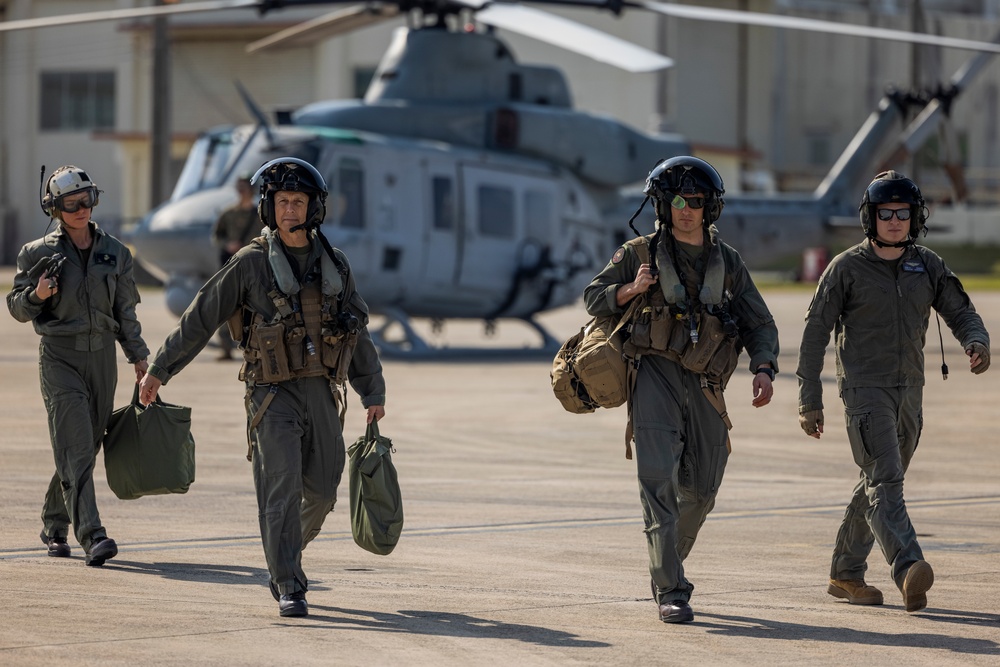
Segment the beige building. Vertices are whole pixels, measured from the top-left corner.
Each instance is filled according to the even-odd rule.
[[[916,76],[927,82],[949,77],[971,54],[862,39],[673,19],[632,11],[620,18],[584,9],[566,9],[555,12],[670,55],[678,66],[660,74],[629,74],[539,42],[500,31],[520,62],[551,64],[565,71],[577,108],[617,117],[642,130],[670,129],[685,134],[698,153],[719,165],[730,191],[748,187],[813,188],[875,105],[886,84],[908,87]],[[39,171],[70,162],[85,167],[105,192],[95,218],[113,230],[150,210],[152,41],[150,20],[134,20],[0,33],[0,263],[11,263],[21,243],[41,234],[47,221],[38,207]],[[331,8],[314,9],[274,11],[262,19],[251,9],[170,18],[172,153],[175,176],[198,132],[216,125],[253,122],[233,83],[239,80],[264,110],[292,109],[318,99],[360,97],[400,18],[346,35],[265,54],[246,55],[245,44]],[[997,181],[999,68],[993,63],[952,109],[957,145],[977,198],[994,198]],[[911,28],[910,0],[729,0],[693,4],[782,13],[897,28]],[[1000,0],[923,0],[932,18],[928,31],[989,41],[1000,28]],[[0,19],[9,20],[148,5],[141,0],[0,0]],[[930,193],[947,195],[947,183],[940,171],[921,164],[914,167]]]

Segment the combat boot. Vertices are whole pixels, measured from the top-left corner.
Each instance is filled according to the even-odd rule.
[[[920,560],[913,563],[906,572],[902,587],[905,610],[911,613],[924,609],[927,605],[926,591],[931,588],[934,580],[933,570],[928,562]]]
[[[693,611],[687,601],[681,600],[674,600],[658,606],[659,619],[663,622],[668,623],[683,623],[692,622],[694,619]]]
[[[873,586],[867,585],[863,579],[842,580],[830,579],[827,593],[837,598],[846,599],[850,604],[861,605],[883,605],[883,595],[881,591]]]
[[[48,556],[53,557],[70,557],[71,551],[69,546],[65,537],[49,537],[44,532],[40,533],[40,540],[47,546]]]
[[[308,605],[305,598],[305,592],[300,590],[293,593],[280,595],[279,604],[279,614],[283,617],[304,617],[308,615]]]
[[[118,553],[118,549],[114,540],[107,537],[99,539],[92,544],[90,549],[86,556],[85,562],[87,566],[97,567],[102,566],[108,560],[115,557]]]

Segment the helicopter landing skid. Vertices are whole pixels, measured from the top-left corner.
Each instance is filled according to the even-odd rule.
[[[397,309],[390,308],[379,310],[386,320],[379,326],[369,330],[373,340],[383,358],[409,360],[478,359],[501,359],[552,358],[562,345],[556,339],[540,324],[532,318],[517,318],[534,330],[542,338],[539,346],[505,347],[466,347],[429,344],[413,327],[409,317],[403,312]],[[391,336],[392,329],[398,326],[403,336]]]

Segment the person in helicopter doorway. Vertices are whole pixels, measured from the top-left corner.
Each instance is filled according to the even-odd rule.
[[[11,315],[20,322],[31,321],[40,338],[39,374],[56,469],[48,487],[43,506],[41,539],[51,557],[69,557],[72,552],[67,540],[70,525],[85,553],[87,566],[100,566],[118,554],[118,546],[103,527],[96,502],[93,474],[97,455],[111,414],[118,377],[115,349],[116,339],[135,371],[137,383],[147,369],[148,351],[135,310],[140,298],[134,281],[132,253],[121,242],[101,230],[90,217],[101,192],[85,170],[68,164],[55,170],[45,183],[41,204],[44,212],[58,224],[55,231],[25,245],[19,252],[13,289],[6,296]]]
[[[933,584],[933,569],[924,559],[903,500],[904,476],[917,446],[922,426],[923,349],[932,306],[944,319],[969,356],[971,373],[980,374],[990,366],[989,336],[958,278],[932,250],[914,244],[919,233],[924,230],[928,213],[921,193],[915,182],[892,170],[879,173],[866,189],[858,209],[866,240],[836,256],[822,275],[806,315],[797,368],[799,422],[807,436],[819,439],[824,431],[821,373],[831,330],[835,330],[838,389],[846,410],[846,425],[853,456],[862,471],[836,537],[827,593],[857,605],[882,605],[883,592],[865,582],[866,562],[875,541],[879,544],[908,613],[926,608],[926,593]]]
[[[224,266],[237,251],[248,244],[260,233],[261,225],[254,201],[250,175],[245,175],[237,178],[236,189],[239,198],[237,203],[222,212],[212,228],[212,240],[219,252],[220,266]],[[218,337],[220,352],[218,359],[222,361],[232,360],[234,343],[226,327],[219,328]]]
[[[774,321],[738,253],[720,240],[715,224],[724,209],[724,184],[719,174],[709,163],[688,155],[660,162],[647,177],[644,193],[654,201],[657,221],[655,233],[631,240],[621,247],[583,293],[588,313],[598,316],[633,312],[626,352],[637,370],[628,408],[634,433],[638,477],[650,562],[651,585],[660,620],[669,623],[691,622],[695,616],[689,603],[694,587],[685,576],[683,565],[709,512],[713,509],[730,451],[728,432],[730,427],[722,392],[738,364],[739,353],[744,346],[749,353],[754,407],[762,407],[770,403],[778,352],[778,335]],[[629,308],[633,299],[641,299],[640,308]]]
[[[324,179],[312,165],[297,158],[281,157],[264,164],[252,178],[260,189],[259,213],[264,234],[238,251],[219,272],[208,280],[161,347],[140,384],[140,400],[144,405],[154,401],[160,386],[181,371],[209,341],[221,323],[229,321],[234,340],[239,340],[245,360],[239,378],[245,381],[249,451],[257,497],[261,535],[270,578],[270,587],[281,616],[307,616],[307,580],[300,561],[303,548],[318,534],[327,515],[332,512],[346,457],[341,425],[346,404],[345,382],[349,380],[366,408],[368,423],[384,417],[385,387],[380,360],[367,328],[368,308],[358,292],[346,256],[329,245],[319,228],[324,218],[327,189]]]

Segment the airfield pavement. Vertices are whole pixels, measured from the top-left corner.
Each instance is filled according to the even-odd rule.
[[[193,406],[193,429],[197,442],[197,479],[187,494],[120,501],[108,489],[100,456],[95,477],[103,522],[120,546],[119,556],[101,568],[87,568],[74,538],[72,559],[48,558],[39,540],[41,500],[53,468],[37,374],[37,338],[30,325],[0,316],[0,592],[0,665],[567,665],[576,664],[793,665],[997,665],[1000,660],[1000,455],[995,417],[1000,401],[1000,367],[974,377],[956,341],[944,331],[951,378],[941,381],[936,326],[928,331],[924,434],[905,484],[909,510],[936,578],[926,611],[907,615],[876,546],[867,580],[885,591],[885,606],[859,607],[835,600],[826,593],[831,546],[858,473],[848,448],[830,355],[826,363],[827,432],[819,443],[804,436],[797,425],[794,368],[807,291],[778,289],[764,292],[781,330],[781,368],[772,405],[755,411],[750,405],[750,373],[739,370],[728,393],[734,447],[721,494],[686,565],[694,590],[695,623],[677,626],[660,623],[650,597],[646,549],[633,463],[623,457],[624,408],[580,416],[565,413],[550,393],[547,360],[498,362],[384,362],[389,398],[382,432],[393,438],[407,517],[400,545],[386,558],[363,552],[351,539],[345,474],[337,510],[302,557],[310,582],[308,619],[282,619],[269,593],[245,442],[243,391],[235,362],[219,363],[210,348],[161,391],[165,401]],[[155,351],[173,323],[159,290],[144,289],[139,314],[147,342]],[[579,304],[541,317],[557,337],[568,336],[587,319]],[[994,337],[1000,335],[1000,293],[972,294]],[[353,393],[344,437],[351,442],[363,432],[363,411]],[[444,333],[452,344],[479,342],[479,328],[449,323]],[[132,368],[121,358],[116,406],[130,401]],[[500,323],[498,341],[529,339],[519,324]],[[5,292],[13,272],[0,270]]]

